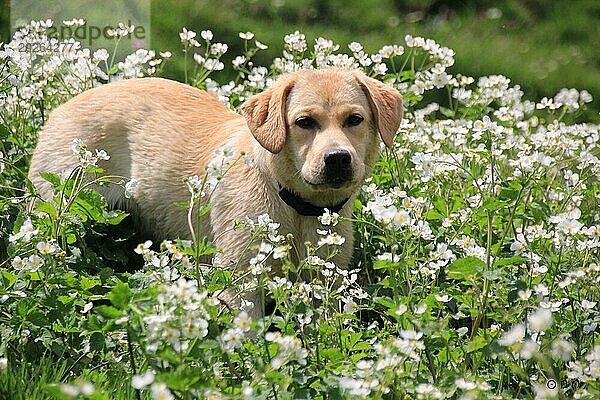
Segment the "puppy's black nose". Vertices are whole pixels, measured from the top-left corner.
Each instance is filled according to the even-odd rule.
[[[340,183],[348,181],[353,178],[352,163],[352,156],[347,150],[335,149],[326,152],[324,156],[325,172],[325,177],[328,183]]]

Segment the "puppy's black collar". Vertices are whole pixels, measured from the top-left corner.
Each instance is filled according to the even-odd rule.
[[[303,216],[320,216],[324,214],[326,208],[331,212],[335,212],[338,213],[347,202],[349,199],[348,197],[338,204],[326,207],[324,207],[316,206],[304,200],[300,197],[286,188],[279,184],[279,196],[287,205],[291,207],[299,214]]]

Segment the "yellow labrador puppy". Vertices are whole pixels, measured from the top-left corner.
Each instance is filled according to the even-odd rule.
[[[187,211],[174,205],[190,198],[183,178],[195,175],[202,176],[216,149],[231,145],[235,152],[245,151],[254,162],[250,165],[239,163],[228,174],[213,195],[210,216],[203,228],[221,249],[226,260],[237,260],[249,239],[248,234],[231,229],[236,221],[266,213],[280,225],[280,234],[292,233],[298,249],[303,249],[306,241],[316,243],[320,237],[316,230],[322,227],[315,216],[322,214],[326,208],[350,218],[356,192],[369,174],[379,154],[379,138],[391,148],[403,114],[402,98],[396,90],[357,71],[331,69],[327,70],[303,70],[283,76],[270,88],[250,98],[242,107],[243,117],[230,111],[212,95],[184,84],[157,78],[148,78],[119,81],[84,92],[55,110],[43,130],[33,156],[29,176],[44,197],[51,197],[51,187],[39,176],[42,171],[58,172],[68,170],[78,163],[71,149],[71,142],[78,137],[91,149],[104,149],[111,158],[103,165],[107,174],[135,178],[139,182],[131,199],[124,198],[122,189],[115,186],[100,188],[109,203],[133,212],[146,230],[151,230],[157,239],[190,237],[187,221]],[[346,239],[334,261],[340,267],[348,266],[352,254],[353,230],[350,222],[342,222],[334,229]]]

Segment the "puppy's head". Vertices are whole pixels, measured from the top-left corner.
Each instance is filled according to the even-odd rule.
[[[350,196],[357,189],[368,174],[378,155],[378,136],[389,147],[393,146],[394,138],[402,118],[402,98],[396,90],[357,71],[332,69],[324,71],[304,70],[281,77],[271,88],[249,99],[241,108],[252,134],[263,147],[273,154],[273,173],[280,183],[317,204],[326,205]]]

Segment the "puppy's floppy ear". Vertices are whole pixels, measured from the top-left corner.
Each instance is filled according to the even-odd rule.
[[[392,148],[394,143],[394,139],[400,125],[403,115],[403,104],[402,97],[397,90],[375,79],[368,77],[362,73],[358,72],[354,75],[368,98],[378,131],[383,141],[388,148]]]
[[[270,88],[261,93],[254,95],[242,105],[241,110],[246,120],[248,126],[255,139],[266,149],[272,153],[277,154],[283,149],[287,134],[286,118],[285,117],[287,97],[294,84],[294,79],[290,76],[279,80]]]

